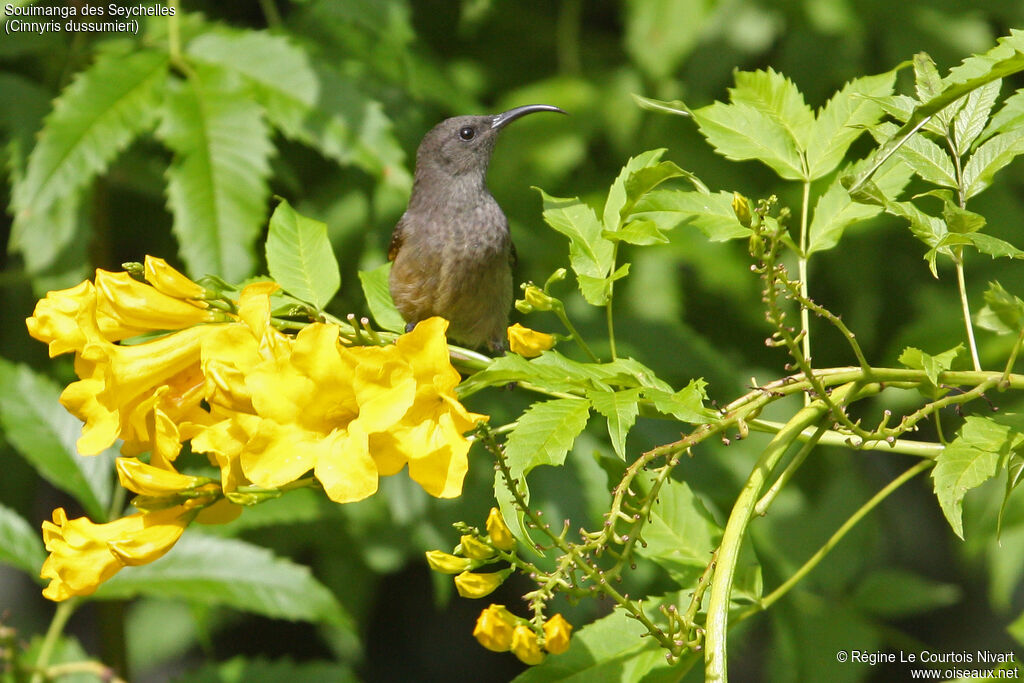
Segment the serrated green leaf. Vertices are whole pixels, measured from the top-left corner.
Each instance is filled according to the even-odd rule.
[[[692,379],[686,387],[674,393],[669,390],[654,388],[648,388],[644,390],[644,396],[652,402],[657,410],[664,414],[673,416],[682,421],[692,424],[702,424],[712,421],[717,416],[713,411],[705,407],[704,403],[707,399],[706,390],[707,383],[702,379]]]
[[[95,456],[80,456],[74,443],[81,434],[82,423],[67,412],[59,402],[60,390],[52,380],[36,373],[26,366],[14,364],[0,357],[0,423],[6,438],[43,478],[78,501],[92,519],[105,520],[112,492],[113,470],[113,448]]]
[[[1005,241],[983,233],[976,232],[965,235],[973,246],[980,252],[989,255],[993,258],[1024,258],[1024,252],[1011,244]]]
[[[643,192],[638,192],[635,188],[632,194],[628,191],[628,185],[633,176],[644,169],[655,168],[660,165],[659,160],[666,150],[662,148],[647,151],[629,159],[611,185],[605,203],[602,216],[603,229],[611,232],[619,229],[622,221]]]
[[[1007,422],[1015,416],[1005,415],[998,419],[969,416],[953,441],[940,454],[932,471],[935,492],[942,510],[953,531],[963,540],[962,501],[967,492],[993,477],[1005,462],[1011,450],[1017,447],[1024,438],[1024,434]]]
[[[621,459],[625,460],[625,444],[628,433],[635,423],[639,410],[638,403],[641,389],[637,388],[615,391],[600,389],[591,389],[587,394],[594,409],[607,419],[608,430],[611,441],[616,453]]]
[[[1006,291],[999,282],[991,281],[984,295],[986,305],[978,315],[977,323],[986,329],[1001,334],[1019,333],[1024,327],[1024,301]]]
[[[978,147],[966,162],[963,169],[963,185],[965,189],[965,200],[975,196],[987,188],[991,183],[995,174],[1024,152],[1024,128],[1007,133],[1001,133],[987,140]]]
[[[1024,126],[1024,88],[1018,90],[1005,99],[999,110],[991,117],[979,138],[983,141],[998,133],[1012,132]]]
[[[946,202],[943,209],[943,215],[947,228],[951,233],[962,234],[967,234],[976,232],[982,229],[986,223],[984,216],[962,208],[951,202]]]
[[[794,142],[797,150],[802,151],[806,150],[814,123],[814,115],[812,110],[806,103],[803,96],[793,82],[782,74],[769,67],[767,70],[739,71],[735,73],[735,87],[729,89],[730,102],[746,104],[769,116],[785,129]]]
[[[331,592],[312,575],[308,568],[275,556],[267,549],[238,540],[204,535],[189,529],[166,555],[150,564],[126,568],[102,585],[93,596],[97,599],[126,599],[141,596],[183,599],[197,604],[226,606],[272,618],[328,623],[348,630],[352,628],[351,620]]]
[[[516,427],[507,438],[504,451],[514,478],[526,475],[535,467],[541,465],[561,466],[580,432],[585,428],[589,417],[590,401],[583,399],[570,399],[566,398],[533,403],[520,418]]]
[[[669,479],[664,482],[652,507],[649,522],[644,529],[643,536],[645,544],[637,547],[637,554],[654,562],[665,569],[681,588],[692,588],[706,567],[721,538],[722,531],[705,506],[693,493],[686,483]]]
[[[542,197],[544,209],[543,216],[547,224],[570,239],[570,263],[580,282],[581,291],[588,302],[594,305],[604,305],[607,301],[607,292],[605,287],[596,288],[591,286],[585,287],[579,276],[601,281],[608,277],[612,265],[613,244],[602,236],[602,225],[593,210],[586,204],[575,198],[558,198],[549,196],[542,190],[536,188]]]
[[[962,157],[970,150],[972,144],[981,134],[989,119],[989,115],[1000,92],[1002,81],[997,80],[978,88],[967,95],[963,107],[957,114],[953,121],[953,138],[957,154]]]
[[[930,121],[935,114],[971,91],[988,83],[1024,69],[1024,54],[1014,48],[1014,43],[1019,43],[1023,33],[1014,31],[1011,39],[1002,39],[999,45],[984,56],[965,60],[961,68],[954,68],[944,81],[945,87],[938,96],[917,106],[905,122],[887,142],[879,147],[871,156],[871,161],[863,171],[844,180],[844,184],[853,194],[871,177],[878,168],[912,136]]]
[[[0,563],[7,564],[22,570],[36,579],[46,555],[39,530],[31,527],[28,522],[13,510],[0,504]]]
[[[620,358],[610,363],[583,363],[567,358],[554,349],[532,360],[527,360],[515,354],[509,354],[495,359],[489,367],[466,378],[458,388],[460,396],[466,396],[489,386],[500,386],[513,382],[528,382],[549,391],[566,392],[584,392],[592,388],[611,388],[651,387],[670,391],[670,386],[658,378],[650,369],[631,358]]]
[[[95,176],[105,170],[110,161],[140,133],[152,127],[156,121],[160,92],[166,80],[168,57],[165,51],[147,50],[124,56],[100,56],[92,66],[79,74],[54,102],[53,111],[47,118],[38,142],[29,157],[24,177],[11,191],[16,221],[34,214],[44,213],[60,197],[75,194]]]
[[[913,60],[913,66],[915,78],[915,88],[918,102],[926,102],[934,98],[941,93],[943,85],[934,62],[927,53],[922,52],[914,55]],[[944,109],[936,114],[935,118],[938,125],[933,132],[943,134],[946,126],[951,118]]]
[[[692,112],[701,132],[716,151],[727,159],[735,161],[757,160],[768,166],[784,180],[804,180],[806,175],[796,142],[784,126],[767,114],[747,104],[728,104],[717,102]]]
[[[948,154],[936,143],[919,133],[908,138],[898,152],[897,156],[913,169],[916,174],[926,181],[943,187],[954,188],[958,187],[955,168]],[[884,139],[890,138],[896,131],[895,124],[885,123],[876,127],[876,132]]]
[[[848,227],[877,215],[883,207],[853,201],[849,193],[842,185],[841,177],[837,176],[815,204],[809,231],[808,254],[829,249],[836,245]],[[886,167],[876,173],[872,189],[887,198],[897,197],[911,178],[912,170],[907,164],[897,160],[891,160]]]
[[[186,51],[194,61],[236,72],[251,86],[258,101],[264,106],[268,119],[286,135],[293,138],[300,137],[304,120],[310,116],[319,94],[319,84],[305,51],[290,42],[286,36],[252,29],[239,30],[217,27],[202,34],[188,44]]]
[[[669,230],[681,225],[693,225],[713,241],[720,241],[749,237],[751,231],[739,223],[732,207],[733,196],[731,192],[721,192],[709,194],[693,191],[671,190],[656,190],[645,195],[634,208],[634,217],[653,220],[661,230]]]
[[[387,262],[376,268],[368,271],[360,271],[358,274],[367,304],[376,323],[383,329],[398,333],[405,332],[405,322],[394,303],[389,290],[389,275],[392,266],[391,262]]]
[[[875,125],[882,115],[883,109],[875,98],[881,98],[891,94],[896,74],[894,70],[882,74],[867,76],[850,81],[826,103],[816,117],[807,142],[807,161],[810,179],[814,180],[826,176],[839,166],[853,141],[862,134],[864,127]]]
[[[938,387],[938,375],[942,372],[949,370],[955,360],[965,349],[962,343],[957,346],[934,356],[926,353],[914,347],[907,347],[901,354],[898,361],[909,368],[924,370],[929,380],[933,386]]]
[[[246,95],[241,80],[231,73],[200,65],[188,80],[172,80],[167,90],[166,113],[156,134],[175,155],[168,172],[168,204],[174,216],[173,230],[179,241],[182,256],[194,276],[217,274],[230,281],[239,281],[252,274],[255,267],[255,242],[264,221],[268,194],[269,156],[272,149],[261,106]]]
[[[612,241],[619,241],[642,246],[669,243],[668,238],[654,221],[648,220],[633,220],[618,231],[603,231],[601,235]]]
[[[265,248],[269,275],[289,294],[322,310],[340,288],[340,271],[328,237],[326,224],[298,214],[286,200],[281,200],[271,217]]]

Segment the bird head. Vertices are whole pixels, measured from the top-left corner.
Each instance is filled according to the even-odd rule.
[[[483,179],[499,132],[512,121],[528,114],[545,111],[567,113],[552,105],[536,104],[517,107],[496,115],[458,116],[444,120],[428,132],[421,143],[417,153],[417,174],[426,172],[443,174],[451,177],[478,176]]]

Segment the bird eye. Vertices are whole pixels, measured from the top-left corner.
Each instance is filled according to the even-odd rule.
[[[475,129],[470,126],[465,126],[459,130],[459,135],[461,139],[467,141],[473,139],[475,136]]]

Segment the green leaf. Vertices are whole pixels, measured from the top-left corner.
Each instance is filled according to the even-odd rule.
[[[173,230],[181,246],[181,254],[193,275],[214,273],[230,281],[240,281],[252,273],[255,267],[255,243],[264,220],[268,194],[269,156],[272,149],[261,106],[246,95],[239,78],[230,73],[199,65],[195,74],[186,80],[172,80],[167,89],[165,117],[156,133],[175,155],[168,172],[168,203],[174,216]]]
[[[1024,258],[1024,252],[1005,241],[983,233],[976,232],[965,235],[973,246],[980,252],[989,255],[993,258]]]
[[[922,52],[914,55],[913,64],[915,79],[915,88],[918,102],[927,102],[941,93],[943,85],[942,80],[932,59],[927,53]],[[952,116],[945,107],[935,115],[933,132],[943,135]]]
[[[907,139],[896,155],[910,166],[917,175],[927,182],[944,187],[955,188],[959,186],[956,177],[956,171],[949,156],[938,144],[921,134],[916,134]],[[895,124],[885,123],[876,127],[875,133],[883,139],[890,137],[896,132]]]
[[[389,287],[389,274],[392,266],[391,262],[386,262],[380,266],[368,271],[362,271],[358,273],[362,288],[370,311],[377,324],[384,329],[392,332],[401,333],[405,331],[405,322],[392,299]]]
[[[978,324],[988,330],[1001,334],[1020,333],[1024,328],[1024,301],[1006,291],[999,282],[991,281],[984,295],[986,304],[977,317]]]
[[[707,399],[706,390],[707,383],[702,379],[692,379],[686,387],[675,393],[667,390],[656,388],[645,388],[644,393],[645,398],[651,400],[657,410],[664,414],[673,416],[682,421],[692,424],[703,424],[714,420],[717,416],[715,412],[703,405]]]
[[[570,262],[580,284],[581,291],[589,303],[600,306],[607,302],[607,289],[603,285],[599,288],[585,287],[580,275],[603,282],[608,276],[612,265],[613,251],[613,244],[602,236],[602,226],[593,210],[586,204],[575,198],[558,198],[549,196],[542,190],[535,188],[541,194],[544,208],[543,216],[547,224],[570,239]]]
[[[1000,109],[991,117],[979,139],[984,140],[998,133],[1012,132],[1024,126],[1024,88],[1018,90],[1004,100]]]
[[[728,104],[717,102],[692,112],[701,132],[718,153],[730,160],[736,161],[757,160],[773,169],[783,180],[804,180],[807,176],[795,141],[789,131],[773,117],[747,104]]]
[[[286,36],[252,29],[238,30],[217,27],[202,34],[188,44],[186,53],[197,62],[235,72],[251,87],[257,100],[264,106],[268,119],[290,138],[300,137],[304,120],[310,116],[319,94],[319,83],[305,51],[292,43]]]
[[[340,288],[340,271],[328,237],[326,224],[298,214],[286,200],[282,200],[272,214],[265,248],[269,274],[289,294],[322,310]]]
[[[668,238],[654,221],[648,220],[634,220],[622,228],[616,231],[602,231],[602,236],[612,241],[618,241],[642,246],[669,243]]]
[[[1019,446],[1024,437],[1019,430],[1008,422],[1015,416],[1007,414],[998,419],[968,416],[956,437],[940,454],[932,471],[935,493],[944,514],[956,535],[963,539],[962,502],[967,492],[993,477],[1004,464],[1011,450]]]
[[[964,165],[963,174],[963,185],[965,189],[965,198],[969,199],[986,189],[991,183],[995,174],[1010,163],[1019,155],[1024,152],[1024,127],[1011,132],[999,134],[980,144]]]
[[[27,366],[14,364],[0,357],[0,423],[6,438],[43,478],[78,501],[93,520],[105,520],[112,492],[114,448],[95,456],[80,456],[74,443],[81,434],[82,423],[67,412],[59,402],[60,390],[49,378],[35,373]]]
[[[943,215],[947,228],[951,233],[962,234],[967,234],[979,231],[986,225],[986,219],[981,215],[959,207],[951,201],[946,200],[943,210]]]
[[[663,165],[658,163],[666,149],[662,148],[647,151],[629,159],[613,182],[609,190],[604,207],[602,218],[604,230],[611,232],[618,230],[623,220],[630,212],[637,199],[646,191],[651,189],[663,180],[673,175],[664,175],[659,181],[653,176],[651,180],[652,184],[645,190],[635,187],[630,193],[628,186],[636,174],[643,170],[658,168]],[[674,167],[679,168],[670,162],[663,162],[669,165],[664,168]]]
[[[997,542],[1001,535],[1002,526],[1008,503],[1013,492],[1024,478],[1024,458],[1018,452],[1011,453],[1006,469],[1007,477],[1003,499],[1000,506],[997,518],[996,536]]]
[[[640,392],[638,388],[617,391],[594,389],[588,392],[588,396],[594,409],[607,419],[609,436],[616,453],[621,459],[625,460],[625,444],[628,433],[635,423],[639,410],[638,404]]]
[[[541,465],[561,466],[580,432],[585,428],[589,417],[590,401],[583,399],[564,398],[535,403],[521,416],[516,427],[507,438],[504,451],[514,478],[528,474],[534,467]]]
[[[7,564],[22,570],[36,579],[46,555],[39,530],[31,527],[28,522],[13,510],[0,504],[0,563]]]
[[[735,72],[736,86],[729,89],[731,103],[749,105],[770,117],[785,129],[799,151],[806,151],[815,120],[813,112],[796,86],[791,80],[769,67],[767,71],[759,70],[750,72],[740,71]]]
[[[704,505],[685,482],[667,479],[660,489],[643,534],[645,545],[637,546],[637,554],[656,563],[668,572],[681,588],[693,588],[710,561],[712,553],[720,542],[722,531]]]
[[[208,536],[189,530],[165,556],[150,564],[126,568],[100,586],[94,595],[96,599],[114,600],[145,596],[187,600],[196,604],[226,606],[272,618],[328,623],[348,630],[352,628],[351,620],[331,592],[312,575],[308,568],[275,556],[269,550],[238,540]]]
[[[532,360],[527,360],[515,354],[509,354],[495,359],[489,367],[466,378],[458,388],[460,396],[466,396],[489,386],[500,386],[513,382],[528,382],[548,391],[565,392],[584,392],[594,388],[604,389],[614,386],[623,388],[638,387],[653,387],[670,392],[670,386],[662,381],[648,368],[631,358],[620,358],[610,363],[582,363],[568,358],[556,351],[551,350]]]
[[[700,230],[712,241],[720,241],[749,237],[751,231],[739,224],[732,206],[733,194],[725,191],[709,194],[693,191],[671,190],[656,190],[645,195],[634,208],[634,217],[653,220],[661,230],[669,230],[681,225],[692,225]]]
[[[166,81],[168,57],[165,51],[147,50],[123,56],[100,55],[92,66],[79,74],[54,102],[54,107],[29,158],[24,178],[12,189],[12,203],[15,209],[15,220],[46,212],[60,197],[76,194],[98,174],[104,171],[111,160],[140,133],[152,127],[155,123],[161,90]]]
[[[995,80],[974,90],[967,96],[963,107],[957,114],[953,122],[953,138],[958,156],[963,157],[982,133],[989,119],[989,115],[1000,92],[1002,80]]]
[[[890,139],[872,154],[871,161],[865,169],[854,176],[846,176],[843,184],[854,193],[869,179],[880,166],[935,115],[951,103],[975,89],[1006,76],[1024,69],[1024,54],[1016,50],[1014,44],[1020,42],[1024,32],[1012,31],[1012,36],[1001,40],[999,45],[984,56],[968,59],[959,67],[953,69],[944,81],[945,87],[939,95],[917,106],[905,122]]]
[[[881,211],[881,207],[853,201],[849,193],[842,185],[841,178],[837,176],[815,204],[809,232],[808,254],[829,249],[836,245],[848,227],[873,217]],[[873,188],[888,198],[898,196],[910,179],[912,171],[908,165],[898,160],[892,160],[875,175]]]
[[[957,346],[934,356],[928,354],[914,347],[907,347],[901,354],[898,361],[909,368],[924,370],[929,380],[933,386],[938,387],[938,375],[942,372],[949,370],[958,356],[966,349],[962,343]]]
[[[666,101],[643,96],[633,93],[632,97],[639,107],[646,110],[688,117],[692,115],[688,107],[683,101],[679,100]]]
[[[862,134],[864,127],[872,126],[879,120],[883,112],[882,108],[874,98],[880,98],[891,94],[896,74],[896,69],[882,74],[867,76],[850,81],[828,101],[818,114],[807,141],[807,160],[810,179],[814,180],[826,176],[839,166],[853,141]]]

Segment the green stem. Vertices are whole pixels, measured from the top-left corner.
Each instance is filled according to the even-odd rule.
[[[1009,385],[1009,378],[1024,340],[1024,329],[1022,329],[1011,351],[1003,374],[1003,378],[1000,382],[1000,387],[1004,387]]]
[[[962,253],[958,253],[955,262],[959,291],[969,346],[975,371],[981,371],[981,366],[977,349],[971,317],[969,304],[967,296],[962,257]]]
[[[791,445],[803,431],[817,423],[829,410],[821,400],[817,400],[800,410],[770,442],[757,462],[737,498],[725,528],[718,550],[718,558],[708,601],[705,643],[705,680],[718,683],[726,683],[728,679],[727,666],[727,636],[731,590],[742,541],[748,524],[766,482]],[[835,398],[842,403],[848,393],[857,387],[853,382],[833,391]]]
[[[867,442],[859,446],[859,450],[873,450],[917,456],[928,459],[935,459],[945,447],[940,443],[926,442],[898,439],[891,443],[883,440]],[[808,429],[801,433],[798,438],[802,441],[809,441],[816,437],[820,444],[825,445],[849,448],[849,435],[827,429],[822,435],[817,437],[817,430]],[[775,433],[783,428],[785,424],[767,420],[758,419],[750,421],[748,425],[752,430]]]
[[[616,343],[615,339],[613,319],[613,306],[614,280],[609,279],[608,286],[608,299],[606,305],[606,318],[608,333],[610,354],[612,362],[617,359]],[[611,265],[611,275],[615,273],[617,261],[617,254],[620,242],[615,241],[613,247]]]
[[[566,314],[563,305],[559,302],[551,308],[552,310],[562,323],[575,341],[591,360],[593,362],[600,362],[598,358],[586,343]]]
[[[271,28],[280,27],[282,23],[282,18],[273,0],[260,0],[260,6],[269,27]]]
[[[756,504],[754,510],[755,514],[762,516],[766,514],[768,508],[781,490],[792,478],[804,461],[819,442],[823,435],[828,431],[826,423],[821,423],[811,437],[807,439],[802,447],[767,491]],[[803,436],[803,432],[797,435],[798,441]]]
[[[800,293],[803,299],[809,299],[808,270],[808,217],[810,186],[810,182],[806,180],[803,184],[800,233],[800,252],[798,256],[798,274],[800,282]],[[811,349],[809,323],[809,310],[804,306],[800,306],[801,318],[801,329],[803,333],[802,346],[803,355],[807,362],[813,365],[811,361]],[[810,397],[805,394],[805,405],[810,403]]]
[[[756,609],[762,611],[767,609],[784,595],[818,565],[824,558],[861,519],[898,488],[918,474],[932,467],[934,463],[928,460],[922,460],[895,479],[877,493],[844,522],[821,548],[813,555],[788,579],[768,595],[762,599]]]
[[[46,671],[48,664],[58,640],[67,622],[77,607],[78,599],[71,598],[58,604],[40,649],[30,683],[42,683],[47,678]]]

